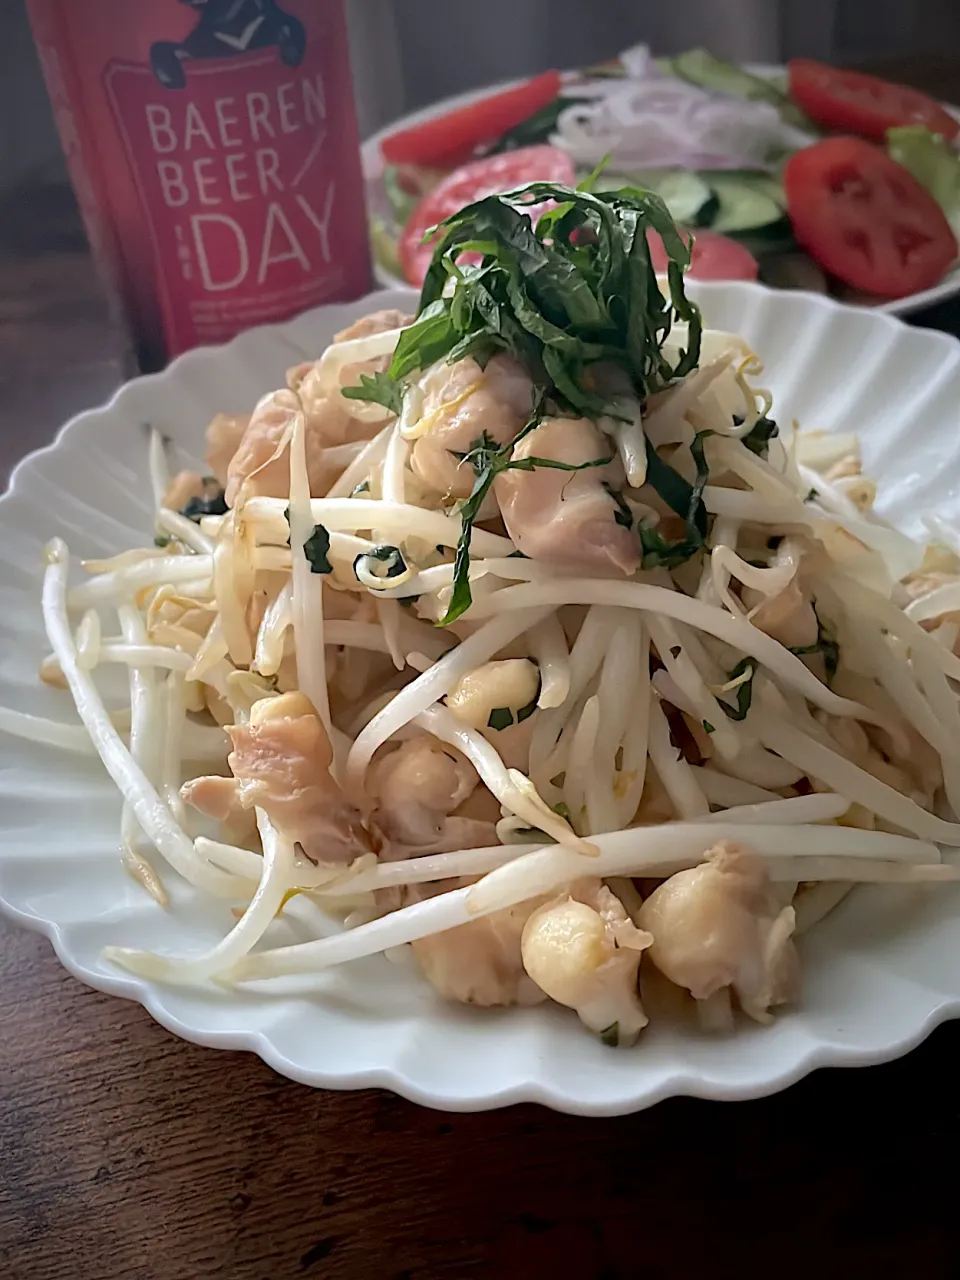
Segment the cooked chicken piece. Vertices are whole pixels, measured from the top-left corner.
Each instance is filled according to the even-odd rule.
[[[911,726],[903,726],[914,747],[909,771],[887,760],[872,742],[865,728],[855,721],[817,711],[816,718],[829,731],[841,753],[849,760],[887,785],[912,799],[923,808],[931,809],[934,794],[942,779],[942,768],[939,757]]]
[[[442,839],[449,816],[471,795],[479,780],[472,766],[450,748],[425,735],[405,742],[375,763],[371,772],[370,791],[377,803],[372,821],[389,841],[411,847],[432,846]]]
[[[178,648],[195,656],[215,617],[214,608],[199,605],[189,598],[178,596],[173,587],[164,587],[154,595],[147,609],[146,619],[147,635],[153,643]]]
[[[528,556],[588,571],[633,573],[640,565],[640,545],[637,533],[617,521],[620,509],[610,490],[620,490],[626,481],[620,461],[614,458],[609,464],[572,472],[550,468],[503,471],[493,483],[507,530],[519,549]],[[575,465],[611,456],[611,444],[588,419],[547,418],[516,446],[514,459],[538,457]]]
[[[338,388],[359,385],[361,375],[386,371],[392,358],[390,354],[377,357],[342,365],[332,387],[329,372],[322,367],[323,359],[307,362],[290,369],[287,374],[287,385],[298,394],[308,418],[308,433],[315,422],[328,446],[369,437],[374,429],[366,422],[357,419],[359,402],[342,400]],[[336,335],[331,345],[370,337],[409,325],[412,317],[393,309],[387,309],[363,317]]]
[[[794,999],[799,987],[799,962],[792,936],[795,924],[793,907],[781,907],[760,857],[725,840],[706,852],[704,861],[697,867],[674,874],[651,893],[638,913],[638,926],[652,935],[649,958],[670,981],[689,990],[696,999],[705,1000],[724,988],[731,988],[745,1013],[759,1022],[771,1021],[770,1008]]]
[[[266,610],[282,589],[288,580],[288,574],[261,570],[256,573],[253,590],[247,603],[246,614],[246,624],[251,637],[255,639],[262,623]]]
[[[956,584],[960,575],[955,557],[945,552],[942,557],[931,556],[929,547],[924,563],[920,570],[904,579],[901,585],[908,601],[915,601],[944,586]],[[927,631],[934,632],[945,624],[960,628],[960,611],[951,610],[943,612],[921,621],[920,625]],[[953,645],[953,652],[960,657],[960,634]],[[941,558],[942,568],[936,562]]]
[[[508,726],[500,730],[486,727],[481,730],[482,734],[494,748],[508,769],[517,769],[524,774],[528,773],[531,740],[536,721],[536,716],[529,716],[522,721]]]
[[[858,764],[867,759],[872,748],[875,761],[878,752],[881,765],[891,769],[890,760],[896,757],[908,779],[893,774],[892,785],[910,795],[923,807],[931,808],[936,790],[942,784],[942,765],[938,752],[904,717],[901,708],[888,691],[876,685],[872,677],[857,673],[848,666],[841,669],[833,683],[834,693],[853,700],[868,702],[884,718],[885,725],[863,725],[850,720],[854,733],[847,730],[845,718],[832,718],[825,713],[815,712],[816,716],[853,762]]]
[[[924,549],[922,562],[918,568],[903,579],[900,588],[911,601],[919,598],[948,583],[955,583],[960,575],[960,557],[946,547],[938,544],[928,544]]]
[[[317,863],[349,862],[372,849],[369,835],[363,828],[358,811],[348,803],[331,775],[332,750],[323,725],[309,701],[299,692],[261,700],[252,706],[249,724],[227,726],[233,749],[227,760],[234,774],[232,784],[242,809],[262,808],[281,833],[301,846],[306,857]],[[225,811],[228,798],[222,780],[202,779],[187,785],[184,798],[198,807],[208,804],[214,808],[213,817]]]
[[[445,497],[466,498],[470,493],[476,477],[472,464],[455,455],[467,453],[483,438],[502,446],[514,438],[529,418],[533,403],[532,383],[528,374],[512,356],[502,354],[492,357],[483,370],[473,359],[467,358],[450,365],[441,363],[426,372],[419,385],[424,399],[411,460],[413,470],[433,491]]]
[[[836,481],[860,476],[862,472],[862,466],[861,461],[857,453],[850,453],[834,462],[824,473],[824,478],[829,481]]]
[[[250,414],[241,415],[218,413],[207,427],[206,436],[207,451],[206,458],[210,472],[225,489],[227,483],[229,464],[238,448],[250,422]]]
[[[659,824],[671,821],[676,817],[676,812],[667,792],[654,769],[651,767],[646,770],[642,795],[637,811],[632,820],[633,824],[646,826]]]
[[[227,728],[234,722],[235,716],[232,708],[227,700],[220,695],[214,687],[208,684],[201,684],[206,709],[220,727]]]
[[[497,844],[494,822],[452,812],[461,805],[468,811],[478,779],[471,765],[449,749],[429,737],[409,740],[374,765],[370,789],[379,797],[372,821],[386,837],[382,856],[389,859]],[[522,930],[533,904],[525,903],[411,944],[427,980],[447,999],[484,1006],[536,1003],[544,997],[523,969],[520,946]],[[415,886],[378,893],[380,903],[393,909],[425,899],[468,880]]]
[[[493,847],[499,843],[494,822],[455,813],[445,819],[439,837],[431,844],[410,848],[397,844],[386,846],[390,852],[382,857],[412,857],[468,849]]]
[[[572,884],[565,893],[531,912],[522,934],[522,957],[526,971],[548,997],[575,1010],[586,1026],[619,1044],[631,1044],[648,1021],[641,1004],[638,991],[638,975],[641,951],[652,944],[651,936],[636,927],[619,899],[600,879],[587,879]]]
[[[192,779],[184,783],[179,792],[184,803],[222,824],[229,839],[246,847],[256,847],[259,837],[254,811],[242,807],[237,780],[231,777],[207,776]]]
[[[486,787],[478,785],[467,799],[460,804],[455,812],[457,817],[476,821],[492,830],[503,816],[500,802]],[[497,843],[496,837],[492,843]],[[472,845],[469,847],[480,847]]]
[[[289,492],[289,435],[292,430],[295,415],[300,411],[300,403],[296,393],[286,388],[265,395],[257,404],[241,441],[229,464],[225,498],[229,507],[235,505],[242,485],[248,494],[272,497],[285,497]],[[307,468],[312,496],[324,493],[336,475],[324,461],[324,450],[328,441],[308,418],[305,439]]]
[[[338,343],[371,336],[409,326],[415,317],[396,309],[383,309],[362,317],[335,335],[334,342]]]
[[[244,812],[240,803],[237,781],[234,777],[214,776],[197,777],[184,783],[180,791],[182,800],[207,816],[223,824],[233,820]]]
[[[198,499],[204,497],[206,490],[204,479],[199,473],[189,470],[182,470],[171,479],[163,496],[163,506],[170,510],[179,512],[193,499]]]
[[[374,428],[367,422],[361,421],[351,412],[351,405],[321,377],[320,360],[299,365],[288,372],[288,387],[270,393],[259,401],[227,468],[226,501],[232,507],[243,484],[247,482],[249,492],[264,496],[283,497],[289,493],[288,450],[280,447],[285,434],[292,426],[293,416],[302,409],[305,415],[305,443],[311,494],[317,496],[325,493],[342,469],[342,464],[332,466],[324,455],[327,448],[348,442],[369,438]],[[396,311],[382,311],[363,318],[337,336],[334,343],[390,330],[409,318]],[[341,370],[339,386],[357,385],[360,374],[387,368],[389,356],[344,366]]]
[[[412,948],[427,979],[447,999],[485,1007],[537,1004],[545,998],[543,992],[525,971],[521,951],[521,940],[526,922],[535,904],[527,901],[469,923],[412,943]],[[461,880],[440,885],[410,886],[403,893],[403,905],[433,896],[438,892],[470,882]]]
[[[903,579],[902,586],[910,602],[920,599],[945,585],[955,583],[958,579],[957,573],[939,569],[924,569]]]
[[[784,590],[773,596],[766,596],[757,589],[743,587],[742,600],[748,610],[757,610],[749,616],[752,624],[786,647],[800,648],[817,643],[819,632],[817,617],[810,599],[794,578]]]

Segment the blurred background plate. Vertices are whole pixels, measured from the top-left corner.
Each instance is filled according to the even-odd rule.
[[[406,284],[399,269],[390,260],[395,254],[396,241],[402,229],[385,179],[389,169],[381,151],[381,143],[397,131],[440,118],[461,107],[467,106],[501,90],[513,88],[526,82],[526,78],[503,81],[448,97],[402,116],[366,139],[361,148],[374,262],[374,273],[378,283],[387,287]],[[907,315],[960,296],[960,259],[941,281],[933,286],[905,297],[884,301],[875,301],[864,298],[850,299],[854,304],[895,315]],[[751,74],[782,83],[786,81],[786,66],[767,63],[748,62],[742,65]],[[960,106],[943,102],[946,110],[960,120]]]

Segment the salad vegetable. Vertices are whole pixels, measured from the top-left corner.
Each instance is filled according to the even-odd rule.
[[[812,123],[804,112],[775,81],[749,73],[741,67],[716,57],[703,48],[697,48],[680,54],[673,58],[664,60],[664,67],[677,76],[704,89],[721,92],[753,101],[768,102],[775,107],[785,122],[799,129],[812,130]]]
[[[887,149],[892,158],[902,165],[930,192],[942,209],[955,235],[960,241],[960,156],[942,135],[936,134],[922,126],[907,126],[889,130],[887,134]]]
[[[660,69],[645,50],[642,58],[633,50],[630,76],[577,85],[578,101],[559,113],[552,142],[566,151],[576,163],[591,169],[605,155],[614,170],[632,173],[644,168],[670,166],[692,169],[770,169],[785,155],[809,140],[810,134],[786,122],[773,102],[707,90]]]
[[[371,220],[375,252],[380,266],[419,287],[432,255],[425,233],[467,203],[539,180],[570,185],[594,172],[595,191],[637,187],[658,194],[676,223],[693,235],[690,275],[709,278],[758,278],[779,287],[855,293],[858,299],[905,296],[936,284],[957,256],[953,237],[960,232],[960,122],[937,103],[912,89],[798,58],[783,78],[754,74],[698,49],[656,61],[642,44],[623,52],[616,60],[580,73],[550,73],[439,118],[435,127],[404,130],[380,144],[388,164]],[[867,198],[857,218],[849,184],[826,198],[823,180],[837,156],[836,140],[820,132],[838,128],[874,143],[886,143],[886,152],[841,147],[847,171],[866,182]],[[468,163],[438,162],[440,135]],[[886,244],[882,259],[869,270],[861,258]],[[923,195],[924,188],[944,213],[953,235]],[[489,130],[509,116],[511,121],[493,137]],[[650,249],[662,266],[655,238]],[[838,236],[838,215],[847,230]],[[908,194],[898,209],[899,190]]]
[[[411,284],[418,286],[422,283],[433,254],[433,247],[423,239],[430,229],[479,199],[535,181],[541,181],[573,185],[576,180],[574,167],[568,156],[554,147],[537,145],[478,160],[457,169],[445,178],[415,206],[399,239],[398,254],[404,275]],[[535,219],[538,210],[528,210]]]
[[[756,279],[758,275],[758,262],[749,250],[735,240],[708,230],[697,230],[692,237],[691,262],[688,273],[694,279]],[[657,236],[651,233],[650,240],[651,254],[655,270],[660,273],[666,270],[668,259]]]
[[[390,164],[407,164],[440,168],[463,163],[472,157],[477,147],[491,143],[544,107],[556,101],[561,85],[560,72],[551,69],[522,84],[482,98],[439,118],[432,119],[391,134],[380,146],[384,157]]]
[[[787,164],[784,177],[790,215],[797,241],[828,271],[851,286],[882,297],[902,297],[934,285],[957,257],[957,242],[940,206],[910,173],[875,146],[854,138],[828,138],[795,154]]]
[[[935,101],[917,90],[861,73],[839,69],[807,59],[793,59],[788,65],[790,95],[812,119],[826,128],[855,134],[869,140],[882,142],[888,129],[898,126],[920,124],[950,140],[960,133],[960,123]]]

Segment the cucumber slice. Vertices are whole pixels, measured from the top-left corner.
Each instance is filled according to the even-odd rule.
[[[754,189],[770,198],[782,209],[786,208],[786,197],[781,178],[770,172],[747,169],[701,170],[699,175],[710,185],[714,185],[714,178],[735,180]]]
[[[375,262],[387,273],[403,281],[403,271],[399,261],[396,236],[385,224],[381,219],[374,217],[370,219],[369,227],[371,248]]]
[[[396,166],[387,166],[384,171],[383,179],[384,189],[397,224],[402,227],[406,224],[413,209],[419,201],[420,196],[407,191],[400,185]]]
[[[770,102],[777,108],[786,123],[816,133],[816,128],[775,82],[749,73],[739,66],[716,57],[704,49],[691,49],[670,59],[670,71],[675,75],[704,89],[723,92],[743,98]]]
[[[657,169],[624,174],[602,172],[597,181],[596,188],[605,191],[618,189],[622,187],[636,186],[651,190],[662,198],[674,220],[679,223],[689,225],[698,225],[700,213],[713,199],[709,175],[706,179],[694,172],[680,169]]]
[[[766,175],[761,175],[763,181],[759,183],[723,172],[710,172],[709,179],[719,203],[719,210],[710,225],[712,230],[722,234],[728,234],[753,230],[778,222],[783,218],[783,207],[779,200],[773,197],[772,191],[778,184],[771,188]]]

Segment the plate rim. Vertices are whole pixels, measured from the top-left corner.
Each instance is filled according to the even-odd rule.
[[[602,1116],[630,1114],[676,1095],[729,1101],[763,1097],[787,1087],[822,1066],[870,1066],[902,1056],[918,1045],[941,1023],[960,1016],[960,999],[937,991],[934,1004],[918,1024],[883,1045],[826,1043],[811,1036],[806,1049],[781,1067],[764,1070],[763,1054],[750,1063],[750,1074],[722,1082],[697,1073],[696,1062],[676,1063],[661,1081],[627,1096],[622,1092],[606,1099],[592,1100],[586,1092],[573,1096],[566,1089],[526,1074],[493,1091],[466,1091],[459,1081],[448,1082],[446,1091],[420,1083],[406,1066],[391,1064],[340,1071],[302,1065],[276,1048],[267,1029],[222,1029],[186,1020],[163,1003],[168,988],[134,975],[91,968],[74,956],[65,942],[63,926],[54,919],[12,900],[0,889],[0,912],[14,923],[48,937],[63,968],[86,985],[108,994],[138,1001],[158,1024],[184,1040],[209,1047],[253,1052],[280,1074],[312,1087],[334,1089],[385,1088],[425,1107],[460,1112],[488,1110],[521,1102],[533,1102],[567,1114]],[[296,331],[314,316],[345,308],[372,308],[378,305],[407,305],[417,297],[408,286],[377,290],[354,302],[314,308],[286,322],[256,327],[223,345],[197,348],[178,357],[164,370],[123,383],[105,403],[71,416],[51,442],[19,459],[0,498],[0,529],[8,506],[32,468],[89,425],[123,411],[122,399],[127,388],[149,386],[158,393],[192,364],[227,360],[245,344],[270,334],[297,343]],[[754,298],[758,304],[813,305],[818,309],[863,316],[864,309],[815,293],[779,292],[754,282],[694,282],[693,293],[707,297],[731,292]],[[868,311],[883,327],[896,332],[923,334],[923,340],[942,347],[956,358],[960,345],[954,337],[937,330],[916,330],[889,312]],[[0,864],[7,858],[3,827],[0,823]]]

